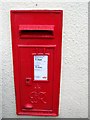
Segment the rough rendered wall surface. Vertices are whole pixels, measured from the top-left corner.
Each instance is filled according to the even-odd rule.
[[[63,9],[64,14],[63,19],[63,32],[62,59],[62,64],[61,85],[61,97],[59,113],[60,113],[58,117],[65,118],[87,118],[88,116],[88,31],[88,3],[82,2],[64,2],[52,3],[54,2],[48,3],[33,2],[27,3],[29,2],[22,3],[24,2],[16,3],[4,2],[2,6],[2,16],[3,28],[2,33],[3,37],[2,41],[3,47],[2,45],[3,62],[2,60],[3,65],[2,72],[3,80],[2,78],[3,84],[3,115],[2,113],[3,118],[9,118],[16,117],[14,118],[20,117],[24,117],[22,116],[16,116],[15,99],[14,82],[13,77],[13,73],[12,52],[12,43],[11,38],[10,19],[10,10],[15,9],[42,9],[40,8],[45,9],[45,8],[50,9]]]
[[[1,15],[1,9],[0,10],[0,120],[2,117],[2,44],[1,40],[2,42],[2,36],[1,38],[2,32],[1,34],[2,28]],[[1,5],[0,3],[0,9],[1,7]]]

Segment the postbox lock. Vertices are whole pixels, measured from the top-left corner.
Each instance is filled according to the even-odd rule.
[[[26,85],[30,85],[31,78],[26,78],[26,79],[25,83],[26,81]]]

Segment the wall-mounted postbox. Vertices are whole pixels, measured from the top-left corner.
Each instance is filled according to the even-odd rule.
[[[13,55],[14,73],[15,88],[16,98],[16,102],[17,114],[20,115],[30,115],[57,116],[58,114],[59,101],[60,83],[61,60],[61,54],[62,34],[62,10],[12,10],[11,13],[11,20],[12,40]]]

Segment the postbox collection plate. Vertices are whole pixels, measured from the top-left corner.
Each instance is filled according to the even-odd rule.
[[[34,80],[43,80],[41,81],[46,80],[47,80],[48,76],[48,56],[44,55],[43,56],[39,55],[40,56],[36,55],[34,57]]]
[[[13,58],[14,74],[15,91],[16,97],[16,113],[19,115],[25,115],[44,116],[57,116],[58,114],[59,103],[60,83],[61,63],[62,33],[62,21],[63,11],[61,10],[11,10],[11,21],[12,41]]]

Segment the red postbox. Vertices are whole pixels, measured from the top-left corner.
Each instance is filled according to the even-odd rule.
[[[20,115],[31,115],[50,116],[57,116],[58,114],[59,101],[60,83],[61,60],[61,55],[62,35],[62,21],[63,11],[61,10],[12,10],[11,13],[11,21],[12,41],[13,55],[14,75],[15,90],[16,96],[16,102],[17,114]]]

